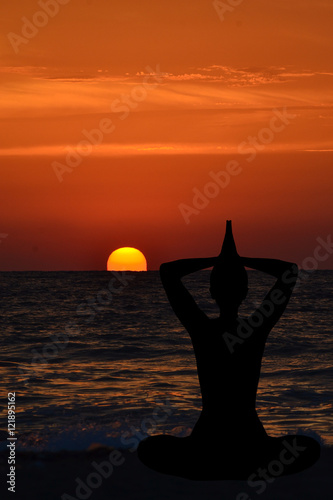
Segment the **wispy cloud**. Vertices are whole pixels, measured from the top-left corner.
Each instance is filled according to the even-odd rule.
[[[200,81],[224,83],[229,86],[236,87],[240,87],[264,85],[275,83],[284,83],[294,81],[303,78],[307,78],[318,75],[322,75],[333,76],[333,73],[327,72],[315,72],[308,70],[300,70],[282,67],[259,67],[237,68],[219,65],[211,65],[211,66],[196,68],[194,72],[175,74],[165,73],[165,81]]]
[[[238,68],[229,66],[217,65],[211,65],[206,67],[189,68],[189,72],[179,73],[163,72],[163,77],[166,82],[180,81],[217,82],[236,87],[241,86],[266,85],[273,83],[282,83],[304,79],[318,75],[333,76],[333,72],[323,71],[316,71],[305,70],[288,67],[277,67],[273,66],[265,67],[244,67]],[[152,76],[151,72],[140,71],[135,73],[115,74],[110,69],[101,68],[94,71],[80,70],[73,71],[69,69],[41,66],[1,66],[0,73],[7,76],[14,75],[24,76],[36,79],[50,80],[54,80],[71,83],[84,82],[136,82],[146,76]]]
[[[174,144],[166,143],[143,143],[131,144],[109,143],[102,144],[94,147],[92,154],[94,158],[105,158],[133,156],[158,155],[189,155],[193,154],[220,155],[239,155],[238,144],[224,142],[222,146],[217,143],[204,142],[198,143],[183,142]],[[46,161],[58,160],[62,161],[69,148],[74,152],[76,144],[68,145],[52,145],[10,148],[0,149],[0,157],[4,158],[23,157],[21,158],[31,157],[33,158],[44,157],[49,159]],[[332,152],[333,150],[327,142],[321,145],[317,143],[315,147],[311,148],[305,148],[303,143],[298,142],[279,142],[265,148],[265,153],[277,153],[297,151],[300,152]]]

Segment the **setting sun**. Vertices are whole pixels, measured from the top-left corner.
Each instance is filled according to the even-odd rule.
[[[145,257],[142,252],[134,248],[130,247],[122,247],[112,252],[109,257],[107,263],[107,271],[147,271],[147,262]]]

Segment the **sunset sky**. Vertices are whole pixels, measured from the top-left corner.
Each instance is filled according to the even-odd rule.
[[[0,270],[103,270],[110,252],[122,246],[136,247],[144,253],[150,270],[157,269],[162,262],[176,258],[210,256],[219,253],[226,219],[232,219],[236,242],[241,256],[279,258],[295,261],[300,265],[313,256],[319,241],[327,241],[332,234],[333,140],[333,0],[262,0],[224,1],[227,9],[205,0],[110,0],[2,0],[0,8],[1,45],[0,169],[1,179]],[[333,269],[333,252],[317,263],[320,269]]]

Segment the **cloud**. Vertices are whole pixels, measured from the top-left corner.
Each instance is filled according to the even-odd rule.
[[[164,82],[202,82],[221,83],[231,87],[247,87],[265,85],[276,83],[283,83],[296,81],[302,79],[306,79],[320,75],[332,77],[333,73],[328,71],[312,71],[280,66],[256,67],[244,67],[238,68],[229,66],[217,65],[211,65],[206,67],[188,68],[193,71],[181,73],[162,72]],[[54,68],[43,66],[33,66],[3,66],[0,70],[1,74],[13,77],[16,75],[45,80],[53,80],[70,83],[82,82],[87,83],[91,82],[96,83],[101,82],[136,83],[146,76],[154,76],[154,73],[145,71],[137,71],[136,73],[114,74],[108,69],[99,68],[93,71],[83,70],[74,70],[54,67]]]
[[[332,75],[332,73],[326,72],[315,72],[306,70],[288,69],[284,67],[257,67],[237,68],[219,65],[209,65],[211,66],[197,68],[196,72],[177,74],[165,73],[165,81],[195,81],[220,82],[232,87],[241,87],[265,85],[275,83],[284,83],[294,81],[301,78],[308,78],[317,75]]]

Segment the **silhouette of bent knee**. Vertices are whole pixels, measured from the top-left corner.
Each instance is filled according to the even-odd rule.
[[[190,460],[191,447],[188,438],[180,438],[168,435],[157,435],[148,437],[139,443],[138,450],[138,456],[143,464],[156,471],[168,474],[182,476],[186,477],[186,472]]]
[[[269,477],[275,478],[300,472],[311,466],[320,458],[320,446],[318,442],[309,436],[295,435],[288,435],[277,438],[268,438],[266,443],[248,449],[237,446],[233,449],[226,450],[222,445],[208,446],[194,439],[190,436],[183,438],[167,435],[155,435],[147,438],[140,442],[138,449],[138,456],[142,463],[155,471],[194,480],[224,480],[228,479],[241,480],[255,480],[259,478],[258,473],[264,469]]]

